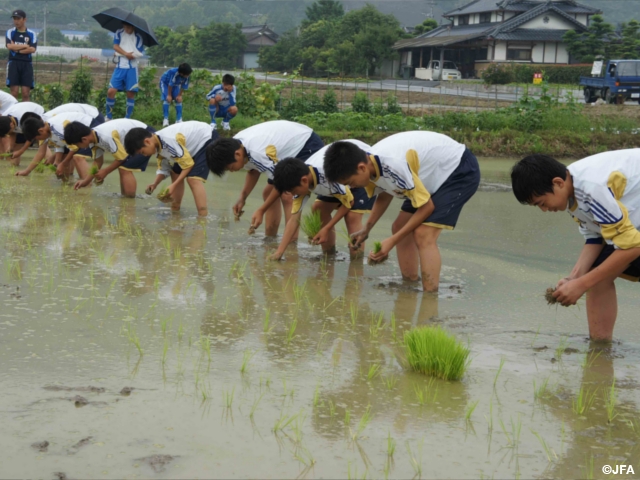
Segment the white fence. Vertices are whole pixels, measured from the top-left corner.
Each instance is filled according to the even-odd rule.
[[[50,56],[61,57],[67,61],[74,61],[80,59],[81,57],[97,59],[98,61],[104,63],[112,60],[114,53],[114,49],[81,48],[44,46],[38,46],[37,50],[34,56]],[[140,63],[144,65],[148,64],[149,60],[146,56],[140,59]],[[0,49],[6,49],[5,44],[0,44]]]

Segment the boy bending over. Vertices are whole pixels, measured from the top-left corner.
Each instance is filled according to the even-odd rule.
[[[2,139],[2,153],[21,151],[25,145],[26,140],[22,132],[21,124],[22,116],[26,113],[34,113],[41,116],[44,112],[44,108],[36,103],[30,102],[21,102],[13,105],[6,110],[0,118],[0,136]],[[20,155],[13,157],[9,157],[9,161],[15,166],[20,165]]]
[[[617,314],[617,299],[614,281],[619,277],[636,281],[640,278],[640,173],[640,148],[596,154],[567,166],[546,155],[533,155],[525,158],[514,166],[511,175],[514,194],[520,203],[536,206],[544,212],[566,211],[579,225],[579,230],[585,238],[585,244],[570,275],[559,281],[553,296],[564,305],[574,305],[583,294],[587,293],[587,315],[590,338],[597,341],[611,341]]]
[[[372,146],[370,151],[366,151],[349,142],[336,142],[328,150],[325,156],[325,172],[329,181],[342,183],[352,188],[365,187],[370,196],[378,194],[370,216],[363,230],[352,235],[356,246],[360,245],[386,210],[394,196],[404,200],[401,210],[392,227],[392,236],[383,241],[381,250],[377,253],[370,252],[369,258],[374,262],[384,261],[392,249],[397,246],[398,260],[403,277],[412,281],[418,280],[420,270],[424,291],[437,293],[440,279],[441,261],[437,241],[442,229],[454,229],[463,206],[477,190],[481,178],[477,158],[463,145],[444,135],[431,132],[420,132],[414,131],[393,135]]]
[[[169,69],[161,76],[159,86],[161,94],[161,99],[163,103],[163,127],[169,126],[169,111],[172,101],[175,101],[176,119],[176,123],[182,122],[182,92],[189,89],[189,79],[192,69],[190,65],[186,63],[182,63],[176,68]]]

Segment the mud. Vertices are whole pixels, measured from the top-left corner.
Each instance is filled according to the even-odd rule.
[[[48,452],[49,442],[45,440],[46,441],[36,442],[32,444],[31,443],[31,447],[39,451],[40,452]]]
[[[134,389],[133,387],[125,387],[120,391],[120,395],[125,396],[130,396],[130,395]]]
[[[72,455],[76,453],[82,448],[90,444],[93,438],[94,437],[90,436],[82,439],[75,444],[71,447],[70,448],[68,454]]]
[[[152,470],[157,473],[165,472],[167,466],[178,457],[169,455],[160,455],[156,454],[148,457],[141,458],[134,460],[137,462],[143,463],[151,467]]]
[[[63,391],[67,392],[76,391],[81,392],[96,393],[98,394],[106,392],[106,389],[102,387],[89,386],[85,387],[73,387],[53,385],[48,385],[42,388],[45,390],[58,392]]]
[[[89,404],[90,402],[85,398],[81,396],[77,395],[69,399],[74,403],[77,408],[83,407]]]

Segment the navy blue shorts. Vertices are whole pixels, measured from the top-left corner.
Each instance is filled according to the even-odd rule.
[[[620,276],[620,277],[630,281],[636,282],[640,281],[640,258],[636,258]],[[615,247],[611,245],[606,244],[598,257],[593,264],[591,270],[599,266],[606,261],[607,258],[615,251]]]
[[[325,146],[321,138],[313,131],[311,135],[303,146],[301,150],[293,157],[303,161],[307,160],[315,153]],[[272,179],[268,179],[267,183],[272,186],[274,183]]]
[[[21,133],[17,133],[16,136],[15,144],[18,145],[26,143],[26,139],[24,135]]]
[[[466,149],[458,166],[436,192],[430,196],[435,206],[435,211],[422,223],[439,228],[454,229],[464,204],[476,193],[480,180],[480,171],[477,159],[470,150]],[[410,200],[406,199],[400,209],[405,212],[414,213],[418,210],[413,207]]]
[[[92,121],[89,127],[93,129],[97,126],[105,123],[105,119],[100,112]],[[93,155],[92,149],[88,147],[77,150],[74,154],[91,158]],[[65,155],[69,153],[69,149],[65,146],[64,153]]]
[[[376,196],[369,198],[365,188],[352,188],[351,192],[354,198],[354,202],[352,206],[351,211],[355,213],[369,213],[373,207],[376,197]],[[338,198],[318,195],[317,200],[329,203],[341,203]]]
[[[7,69],[6,86],[10,87],[13,86],[29,86],[32,90],[35,86],[32,62],[11,60],[7,64]]]
[[[149,161],[151,157],[139,154],[127,156],[124,161],[118,168],[129,171],[140,171],[144,172],[148,165]],[[147,126],[146,130],[152,133],[156,133],[156,131],[153,127]]]
[[[193,157],[194,165],[187,175],[187,178],[194,177],[206,181],[209,173],[209,169],[206,160],[206,150],[209,145],[219,138],[218,130],[213,130],[211,138],[204,145]],[[182,169],[178,163],[174,163],[172,170],[175,173],[179,175],[182,171]]]

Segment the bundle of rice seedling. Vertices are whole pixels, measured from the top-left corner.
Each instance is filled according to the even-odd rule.
[[[57,169],[56,165],[52,164],[48,165],[49,170],[55,173],[57,170]]]
[[[318,234],[322,227],[322,222],[320,212],[317,210],[309,214],[303,216],[300,222],[300,227],[303,232],[308,236],[309,242]]]
[[[374,241],[374,246],[373,253],[376,254],[380,252],[382,247],[381,242],[377,241]]]
[[[553,295],[553,294],[556,290],[556,288],[552,287],[550,287],[546,289],[544,297],[547,302],[548,305],[555,305],[559,303],[559,301]],[[567,305],[563,305],[561,306],[568,307],[568,305]]]
[[[171,202],[171,198],[168,187],[163,189],[162,189],[158,195],[157,196],[158,199],[164,203],[168,203]]]
[[[464,374],[469,363],[468,358],[470,351],[452,335],[448,333],[439,327],[421,327],[405,332],[404,337],[404,343],[408,363],[414,371],[446,380],[459,380]]]
[[[94,164],[91,168],[89,174],[90,172],[90,175],[94,176],[98,173],[99,169],[99,167],[98,166]]]
[[[242,215],[245,213],[244,210],[241,210],[240,212],[236,214],[234,212],[235,221],[239,221]]]
[[[0,158],[7,158],[12,156],[13,154],[13,152],[5,152],[0,154]]]

